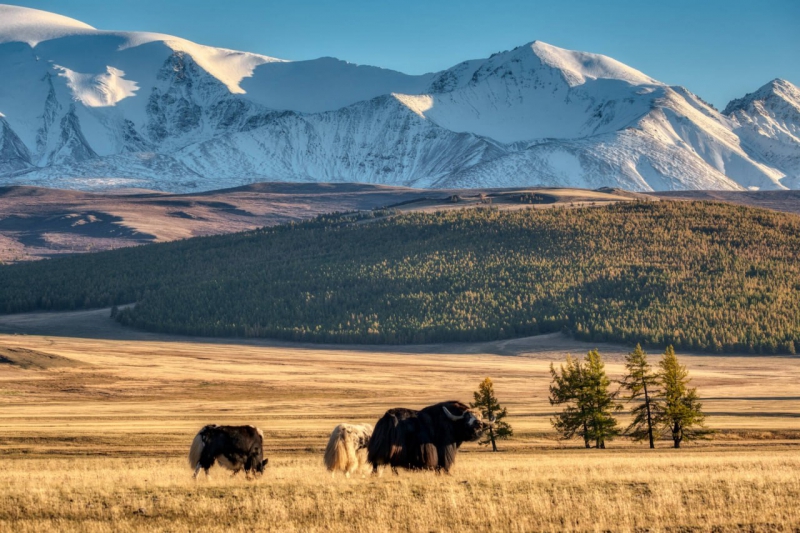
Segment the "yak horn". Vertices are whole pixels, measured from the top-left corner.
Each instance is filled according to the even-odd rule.
[[[444,406],[443,405],[443,409],[448,418],[452,421],[458,421],[464,418],[464,413],[460,416],[456,416],[449,412],[449,410]]]

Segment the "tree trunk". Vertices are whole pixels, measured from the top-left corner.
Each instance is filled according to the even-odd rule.
[[[584,419],[583,426],[584,431],[583,435],[585,444],[585,448],[587,449],[591,448],[590,442],[589,439],[587,422]]]
[[[646,380],[644,380],[643,383],[647,416],[648,431],[649,443],[650,449],[654,449],[654,439],[652,425],[652,418],[650,406],[650,401],[649,396],[646,385]]]
[[[682,438],[680,425],[676,421],[673,426],[672,435],[673,433],[674,448],[678,449],[680,446]]]
[[[493,432],[493,428],[489,428],[489,434],[493,452],[497,452],[498,450],[496,444],[495,436]]]

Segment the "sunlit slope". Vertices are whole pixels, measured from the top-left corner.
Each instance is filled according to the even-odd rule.
[[[120,315],[123,323],[154,331],[216,336],[252,336],[328,342],[369,343],[407,343],[487,340],[565,330],[581,339],[666,345],[693,350],[792,353],[800,339],[800,269],[795,256],[800,244],[800,220],[797,216],[723,204],[692,202],[628,203],[594,208],[499,211],[485,209],[371,218],[334,216],[303,223],[226,236],[196,239],[0,268],[0,303],[5,313],[38,309],[70,309],[138,302]]]

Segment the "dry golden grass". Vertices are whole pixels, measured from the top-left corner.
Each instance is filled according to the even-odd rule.
[[[767,455],[757,451],[657,451],[653,453],[573,450],[532,454],[463,453],[452,476],[440,476],[430,473],[402,473],[398,476],[331,479],[316,456],[278,456],[262,478],[251,482],[214,468],[211,480],[192,481],[182,458],[101,458],[95,457],[11,460],[0,463],[0,479],[5,487],[0,496],[0,529],[8,531],[268,531],[559,531],[708,530],[715,525],[715,531],[791,531],[800,525],[800,458],[795,450],[776,448]]]
[[[485,531],[642,530],[797,531],[800,527],[800,439],[800,358],[771,357],[683,356],[704,399],[710,425],[721,432],[713,440],[672,451],[664,440],[654,452],[625,441],[613,441],[608,450],[582,450],[579,443],[558,443],[549,429],[548,363],[585,352],[590,346],[556,335],[483,344],[370,349],[338,348],[254,342],[223,344],[144,335],[136,341],[0,335],[1,347],[69,358],[84,365],[29,369],[0,363],[0,531],[221,531],[225,530],[328,531]],[[328,432],[340,421],[373,422],[390,406],[420,407],[444,399],[469,400],[480,379],[492,376],[500,400],[508,406],[518,438],[500,445],[504,452],[495,455],[471,443],[463,445],[453,476],[418,473],[332,480],[320,463]],[[214,467],[211,479],[193,483],[185,457],[191,438],[203,424],[212,423],[253,423],[264,428],[269,465],[265,477],[251,482]],[[612,378],[620,375],[623,347],[600,346]]]

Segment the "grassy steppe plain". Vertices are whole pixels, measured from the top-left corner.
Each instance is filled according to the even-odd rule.
[[[713,440],[673,451],[664,440],[655,451],[617,440],[606,450],[582,450],[579,442],[555,442],[549,426],[548,366],[569,352],[580,355],[592,346],[557,335],[490,343],[417,346],[409,348],[332,347],[258,342],[227,344],[153,336],[143,340],[82,339],[63,337],[0,335],[0,346],[32,361],[30,368],[0,363],[0,531],[332,531],[539,531],[800,531],[800,357],[683,356],[703,397],[711,426],[721,431]],[[333,480],[320,464],[327,433],[341,420],[374,422],[388,407],[419,407],[444,399],[469,400],[480,379],[492,376],[500,400],[508,406],[517,438],[501,445],[502,453],[493,454],[473,443],[464,444],[452,476],[419,473]],[[264,429],[270,465],[264,477],[251,482],[214,467],[211,479],[194,482],[184,456],[198,427],[210,423],[253,423]],[[612,378],[620,376],[625,347],[600,346]],[[38,351],[81,363],[61,367],[58,358],[36,357]]]

